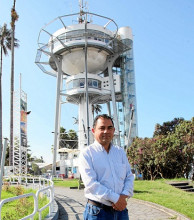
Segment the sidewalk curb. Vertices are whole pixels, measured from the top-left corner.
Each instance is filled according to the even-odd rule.
[[[148,206],[150,206],[154,208],[164,212],[172,216],[173,217],[177,217],[176,220],[190,220],[189,218],[184,215],[173,210],[165,207],[161,205],[151,202],[137,199],[133,198],[131,198],[131,200],[135,200],[136,202],[144,204]]]
[[[53,211],[51,214],[52,215],[43,219],[45,220],[57,220],[59,216],[59,210],[58,205],[55,199],[54,198]]]

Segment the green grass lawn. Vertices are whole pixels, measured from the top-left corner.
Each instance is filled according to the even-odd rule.
[[[177,180],[158,180],[154,181],[136,180],[134,183],[134,198],[138,199],[155,203],[171,209],[183,214],[193,220],[194,220],[194,194],[192,193],[185,192],[172,186],[166,183],[169,181],[175,181],[186,180],[184,179],[179,179]],[[78,181],[77,179],[65,180],[59,180],[55,179],[54,182],[55,186],[66,187],[77,187],[78,185]]]
[[[65,187],[78,187],[78,179],[63,179],[65,180],[59,179],[55,179],[53,180],[54,182],[54,186]]]
[[[165,180],[147,181],[141,181],[139,180],[134,182],[134,198],[135,198],[155,203],[174,210],[185,215],[193,220],[194,220],[194,194],[192,193],[185,192],[172,186],[166,183],[169,181]]]
[[[32,196],[31,197],[25,198],[24,198],[7,203],[3,205],[1,212],[1,219],[6,220],[12,220],[19,219],[32,213],[34,209],[34,200]],[[35,195],[36,191],[31,189],[27,189],[27,190],[22,187],[7,186],[6,188],[2,190],[2,194],[1,197],[2,201],[4,199],[13,197],[19,195],[33,192]],[[39,209],[48,203],[48,200],[46,196],[42,196],[38,198],[39,204]],[[47,215],[49,211],[48,206],[42,213],[42,218],[44,219]],[[39,218],[38,213],[37,213],[34,218],[34,220],[38,220]]]

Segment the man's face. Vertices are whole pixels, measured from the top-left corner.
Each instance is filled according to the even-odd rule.
[[[109,119],[99,118],[97,121],[96,127],[91,129],[93,130],[92,131],[94,135],[95,140],[99,142],[102,146],[107,147],[111,142],[113,138],[115,129],[113,126],[112,121]]]

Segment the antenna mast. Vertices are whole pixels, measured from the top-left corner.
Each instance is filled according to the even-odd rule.
[[[82,17],[84,13],[83,12],[83,6],[84,8],[83,4],[83,0],[79,0],[80,14],[79,19],[78,17],[79,23],[83,23],[84,21],[83,17]]]

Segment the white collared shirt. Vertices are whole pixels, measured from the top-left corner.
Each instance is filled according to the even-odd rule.
[[[134,177],[131,170],[126,154],[122,148],[117,146],[111,145],[111,146],[108,154],[103,146],[96,141],[92,144],[81,151],[79,158],[79,169],[83,182],[85,186],[85,197],[89,199],[103,203],[103,204],[111,206],[111,203],[116,203],[118,200],[121,194],[123,194],[131,197],[133,194],[133,185]]]

